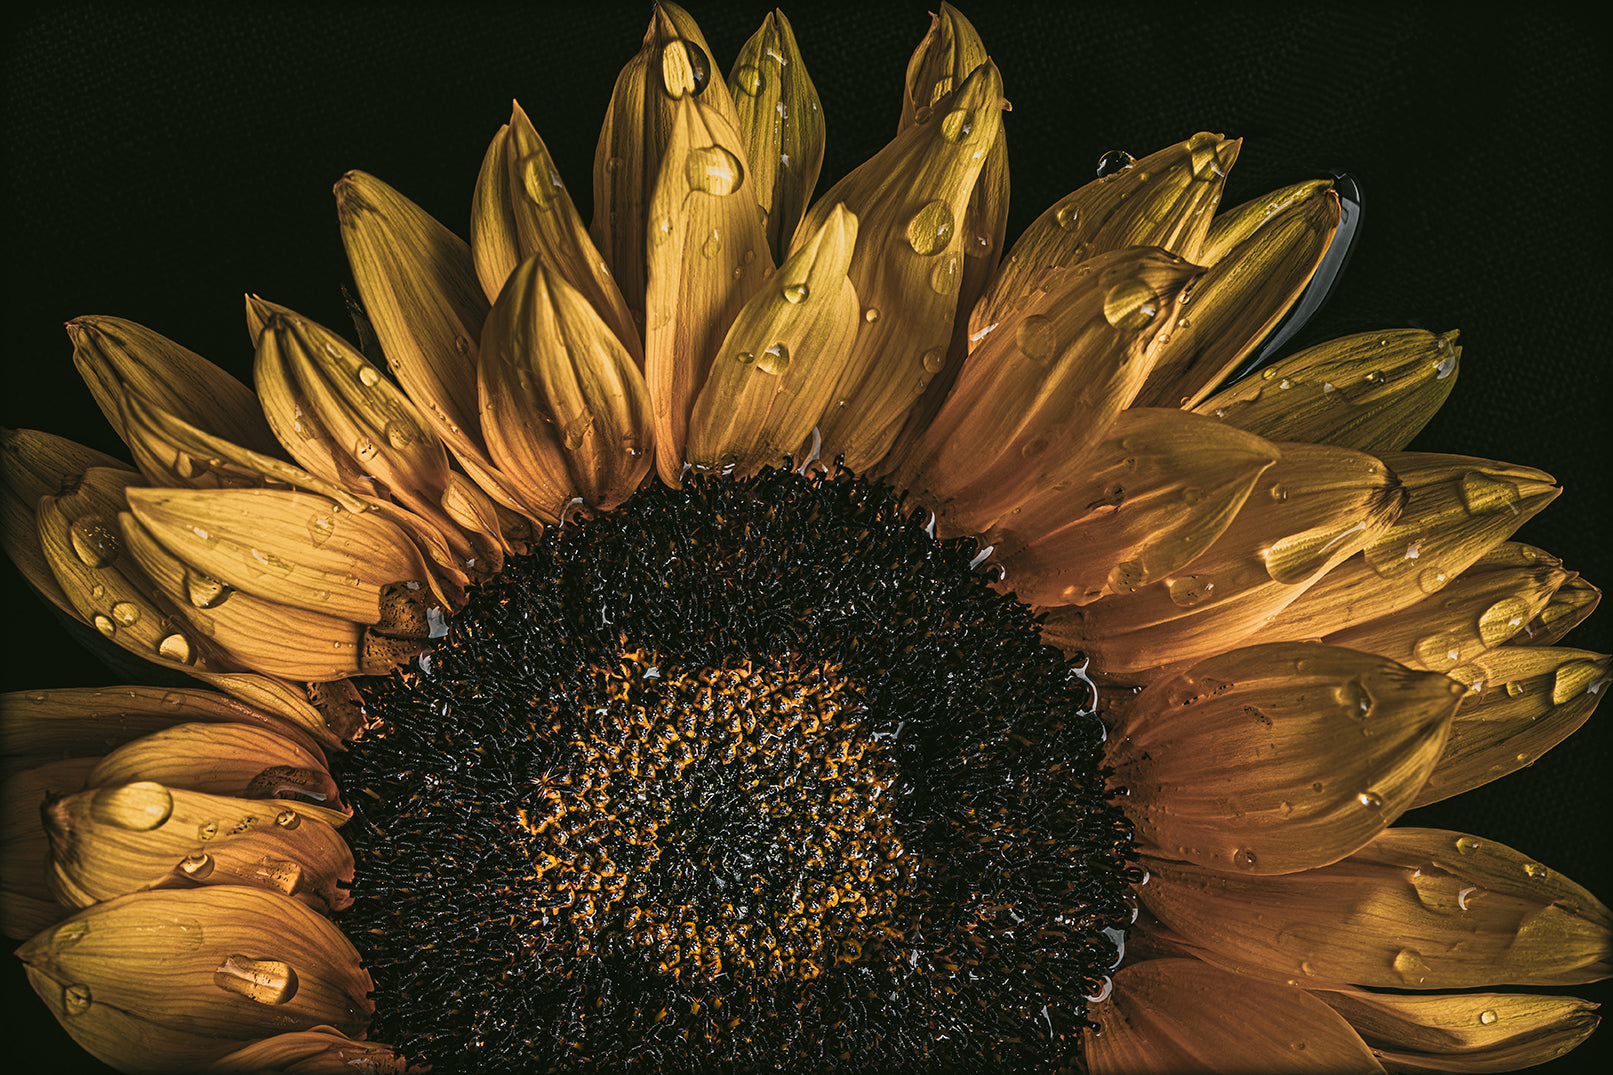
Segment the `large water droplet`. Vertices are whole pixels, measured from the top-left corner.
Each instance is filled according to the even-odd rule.
[[[1080,212],[1078,206],[1072,202],[1059,206],[1055,212],[1054,217],[1056,224],[1062,229],[1072,233],[1078,229],[1080,220]]]
[[[1495,478],[1480,471],[1470,471],[1460,479],[1459,492],[1462,500],[1468,511],[1475,516],[1507,513],[1518,514],[1520,497],[1517,486],[1510,481]]]
[[[307,525],[311,542],[316,549],[322,546],[333,535],[336,523],[331,515],[315,514],[309,518]]]
[[[808,285],[804,283],[794,283],[784,287],[782,293],[787,302],[798,304],[805,301],[810,295]]]
[[[703,49],[691,40],[675,39],[663,45],[660,61],[662,85],[665,92],[674,99],[680,98],[687,93],[696,96],[702,94],[710,79],[710,61]]]
[[[100,823],[133,832],[147,832],[162,826],[172,814],[174,804],[171,792],[161,784],[150,782],[139,782],[100,790],[95,794],[91,804],[91,816]]]
[[[942,136],[946,141],[954,143],[960,142],[971,134],[973,129],[974,115],[971,110],[959,109],[950,112],[942,119],[940,129]]]
[[[1458,359],[1458,350],[1455,343],[1458,334],[1453,331],[1442,335],[1437,339],[1436,350],[1439,356],[1435,366],[1436,380],[1443,380],[1450,376],[1455,370]]]
[[[591,415],[580,415],[568,422],[563,435],[563,442],[566,449],[574,451],[579,448],[590,431],[594,420]]]
[[[1363,679],[1356,677],[1339,686],[1335,693],[1346,714],[1357,719],[1363,719],[1369,716],[1375,704],[1375,700]]]
[[[1128,152],[1117,150],[1112,150],[1103,154],[1097,162],[1096,175],[1099,180],[1108,179],[1131,168],[1134,163],[1134,159]]]
[[[188,568],[183,576],[187,597],[191,604],[197,608],[206,610],[215,608],[224,603],[233,591],[229,586],[211,577]]]
[[[1057,340],[1053,324],[1049,318],[1041,315],[1030,315],[1021,321],[1016,331],[1016,342],[1021,352],[1028,358],[1034,361],[1043,361],[1051,357],[1057,347]]]
[[[116,623],[107,615],[97,612],[92,618],[92,624],[104,637],[111,638],[115,636],[117,629]]]
[[[1479,1016],[1479,1020],[1484,1026],[1492,1025],[1498,1021],[1499,1017],[1496,1011],[1487,1009],[1481,1012]]]
[[[215,971],[214,982],[220,988],[261,1004],[276,1005],[289,1002],[296,993],[299,985],[297,973],[290,965],[282,961],[260,960],[241,955],[231,955]]]
[[[166,636],[159,642],[158,652],[164,659],[186,665],[193,663],[195,656],[193,647],[189,639],[178,632]]]
[[[214,862],[209,854],[203,853],[197,853],[186,856],[178,865],[177,869],[191,879],[198,880],[206,879],[214,870]]]
[[[1579,660],[1561,666],[1553,676],[1552,699],[1555,705],[1561,705],[1585,693],[1597,694],[1604,690],[1608,681],[1606,674],[1595,660]]]
[[[1420,639],[1415,643],[1414,650],[1418,658],[1426,668],[1437,671],[1446,669],[1460,663],[1463,657],[1463,648],[1464,636],[1460,632],[1453,630],[1433,633]]]
[[[69,530],[70,541],[75,554],[80,561],[91,568],[104,568],[113,563],[119,555],[120,541],[117,531],[105,519],[90,514],[71,522]]]
[[[564,185],[549,161],[543,154],[532,154],[523,160],[520,167],[523,188],[532,204],[540,211],[549,211],[554,207],[557,191]]]
[[[1188,575],[1170,580],[1167,584],[1167,592],[1174,603],[1182,607],[1193,607],[1201,604],[1211,596],[1215,584],[1205,576],[1195,575]]]
[[[64,1015],[69,1016],[83,1015],[92,1006],[92,994],[88,985],[78,983],[65,986],[63,990],[63,1005]]]
[[[385,424],[383,431],[389,445],[396,450],[403,450],[415,443],[418,438],[418,430],[411,423],[399,420],[392,420]]]
[[[771,374],[780,374],[788,367],[790,360],[790,353],[788,348],[783,342],[778,342],[765,349],[756,360],[756,367],[763,372]]]
[[[946,247],[950,241],[954,230],[954,219],[950,207],[944,201],[934,200],[925,204],[910,218],[906,232],[909,244],[914,251],[923,256],[930,256],[938,253]]]
[[[961,262],[957,253],[948,253],[936,261],[930,275],[930,286],[937,294],[946,295],[956,291],[961,281]]]
[[[1139,331],[1147,327],[1155,318],[1159,310],[1159,299],[1151,287],[1139,280],[1126,280],[1114,286],[1105,297],[1103,310],[1106,320],[1115,328],[1124,331]]]
[[[131,602],[123,601],[115,603],[111,608],[110,612],[113,619],[120,627],[132,627],[141,619],[141,611],[138,605]]]
[[[712,229],[702,244],[701,253],[708,259],[717,257],[720,253],[723,245],[721,233],[716,229]]]
[[[1357,794],[1357,801],[1364,807],[1375,810],[1381,809],[1384,805],[1383,800],[1380,794],[1371,790],[1367,790]]]
[[[934,374],[940,372],[945,363],[945,352],[939,348],[933,348],[924,352],[921,358],[922,366],[927,373]]]
[[[1425,981],[1431,970],[1422,954],[1413,949],[1407,948],[1401,950],[1395,957],[1392,963],[1393,969],[1408,986],[1416,987]]]
[[[735,155],[720,146],[708,146],[691,150],[686,163],[686,178],[691,189],[716,196],[730,195],[743,184],[744,176],[743,166]]]
[[[1481,845],[1479,841],[1469,836],[1460,836],[1455,841],[1455,846],[1458,852],[1463,855],[1471,855],[1480,849]]]
[[[1239,848],[1234,853],[1232,857],[1233,864],[1241,869],[1248,870],[1253,869],[1258,861],[1256,855],[1250,848]]]
[[[1530,617],[1530,608],[1523,598],[1513,596],[1504,598],[1488,607],[1481,615],[1479,621],[1479,631],[1481,639],[1486,646],[1493,647],[1501,644],[1519,632]]]
[[[1206,132],[1200,132],[1187,141],[1186,146],[1189,152],[1191,167],[1196,178],[1207,181],[1214,178],[1223,177],[1227,174],[1226,165],[1222,158],[1220,140],[1213,134]]]
[[[753,97],[758,96],[765,86],[765,77],[762,71],[754,65],[748,64],[741,64],[732,72],[731,83],[731,88]]]
[[[366,364],[359,367],[357,377],[362,386],[371,387],[377,384],[380,380],[380,376],[377,370],[373,367]]]

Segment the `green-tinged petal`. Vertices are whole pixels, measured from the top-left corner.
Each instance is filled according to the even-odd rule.
[[[1193,410],[1274,440],[1300,440],[1333,444],[1373,452],[1404,449],[1445,401],[1455,383],[1461,351],[1455,331],[1437,336],[1422,329],[1402,329],[1360,334],[1330,341],[1281,359],[1194,405]]]

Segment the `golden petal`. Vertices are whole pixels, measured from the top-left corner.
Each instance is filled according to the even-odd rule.
[[[1594,1031],[1601,1020],[1593,1014],[1598,1005],[1574,997],[1499,993],[1403,995],[1340,990],[1316,992],[1315,996],[1344,1016],[1379,1057],[1395,1071],[1510,1072],[1550,1061],[1577,1047]]]
[[[1199,269],[1154,249],[1128,249],[1105,254],[1059,274],[1056,281],[991,330],[971,352],[945,405],[896,468],[900,483],[935,513],[949,533],[980,533],[1032,494],[1085,473],[1085,459],[1145,379],[1162,326],[1169,324],[1185,290]]]
[[[254,1042],[211,1063],[209,1070],[222,1075],[256,1075],[271,1071],[288,1075],[403,1075],[411,1069],[391,1046],[377,1042],[352,1039],[331,1027],[316,1027],[309,1030],[278,1035]]]
[[[1182,1073],[1269,1073],[1281,1075],[1304,1073],[1380,1072],[1384,1070],[1346,1020],[1306,991],[1283,985],[1252,980],[1192,959],[1162,959],[1130,964],[1116,972],[1109,1001],[1090,1010],[1099,1030],[1084,1039],[1087,1064],[1093,1075],[1178,1075]],[[1237,1000],[1229,1011],[1229,997]]]
[[[1197,258],[1198,264],[1213,265],[1276,217],[1298,205],[1310,201],[1331,187],[1331,180],[1314,179],[1300,182],[1251,200],[1218,215],[1212,221]]]
[[[1001,520],[987,538],[1007,574],[999,589],[1012,590],[1027,604],[1085,604],[1110,592],[1121,592],[1154,582],[1196,559],[1226,528],[1261,476],[1279,457],[1278,448],[1256,436],[1174,409],[1136,408],[1122,411],[1099,442],[1085,456],[1079,474],[1037,492]]]
[[[1502,646],[1479,656],[1463,668],[1483,683],[1481,688],[1462,699],[1442,757],[1412,805],[1421,806],[1457,795],[1531,764],[1580,728],[1609,689],[1613,658],[1583,650],[1526,646]]]
[[[136,891],[201,886],[249,886],[276,891],[324,912],[348,907],[354,866],[351,853],[332,825],[285,801],[228,797],[180,789],[149,781],[97,786],[45,802],[43,825],[50,844],[50,882],[54,895],[65,904],[82,907]]]
[[[520,473],[532,486],[532,497],[556,518],[574,494],[590,505],[609,510],[632,494],[653,461],[649,394],[635,361],[583,296],[538,255],[524,262],[512,275],[488,319],[483,342],[480,376],[486,434],[495,459],[510,473]]]
[[[968,247],[975,239],[962,230],[976,181],[1001,129],[1002,85],[999,70],[988,60],[976,68],[949,97],[937,100],[930,119],[906,129],[876,155],[842,179],[810,209],[796,235],[796,246],[818,232],[829,214],[842,204],[859,220],[859,241],[848,273],[864,310],[864,321],[853,344],[851,362],[835,391],[836,402],[822,424],[824,457],[846,456],[846,466],[863,471],[884,457],[925,386],[945,369]]]
[[[1554,645],[1588,617],[1600,602],[1601,590],[1582,578],[1576,577],[1568,580],[1559,588],[1545,608],[1512,639],[1513,644],[1536,646]]]
[[[690,414],[722,342],[747,300],[763,286],[773,269],[760,209],[755,200],[742,137],[723,117],[687,94],[676,102],[653,195],[648,205],[645,307],[645,376],[654,407],[655,464],[663,481],[674,486],[680,481]]]
[[[1157,680],[1126,705],[1106,755],[1117,783],[1129,790],[1123,804],[1136,827],[1140,845],[1158,854],[1230,872],[1285,874],[1329,864],[1357,851],[1410,806],[1441,755],[1462,688],[1443,675],[1409,670],[1386,659],[1345,649],[1299,642],[1247,647],[1204,660],[1185,672]]]
[[[842,208],[828,217],[821,232],[799,248],[743,309],[719,349],[692,413],[685,455],[695,467],[733,468],[743,477],[765,465],[778,465],[801,446],[830,404],[833,391],[849,357],[851,343],[861,321],[857,296],[846,274],[857,236],[857,219]]]
[[[81,791],[87,776],[100,759],[92,757],[61,759],[10,775],[0,786],[0,932],[16,940],[24,940],[71,912],[55,900],[49,881],[49,845],[41,815],[41,806],[51,798]]]
[[[0,546],[32,586],[63,612],[78,619],[77,608],[62,590],[41,548],[35,510],[40,499],[78,485],[86,469],[95,468],[126,471],[133,475],[125,462],[62,437],[37,431],[6,429],[3,438],[3,463],[0,473]]]
[[[744,137],[747,161],[751,168],[751,191],[765,217],[767,238],[774,262],[783,262],[817,182],[825,147],[825,125],[818,94],[808,74],[789,21],[781,11],[766,14],[761,27],[739,50],[729,77],[739,130]]]
[[[1462,679],[1462,665],[1509,641],[1548,605],[1551,597],[1569,576],[1555,557],[1533,554],[1527,563],[1495,562],[1493,555],[1482,558],[1439,592],[1391,615],[1360,622],[1325,637],[1327,643],[1377,653],[1411,667],[1440,671]],[[1524,547],[1504,545],[1493,551],[1512,552]]]
[[[596,247],[604,257],[629,310],[642,326],[645,320],[650,213],[668,145],[676,125],[675,115],[687,101],[698,102],[703,117],[714,118],[732,132],[739,124],[736,106],[711,56],[711,51],[694,20],[679,6],[664,0],[656,4],[640,50],[618,75],[596,149],[593,171],[594,218],[590,228]],[[745,151],[738,135],[725,149],[742,158]],[[702,147],[721,144],[708,139],[694,144]],[[696,248],[706,240],[701,232]],[[737,239],[724,233],[724,241]]]
[[[1276,877],[1238,876],[1187,864],[1148,860],[1152,879],[1139,890],[1146,905],[1167,927],[1205,950],[1209,959],[1256,976],[1286,978],[1313,988],[1359,986],[1433,990],[1479,988],[1505,983],[1534,986],[1570,985],[1599,980],[1613,970],[1613,914],[1584,888],[1503,845],[1443,830],[1391,828],[1349,858],[1319,869]]]
[[[1275,327],[1307,287],[1340,224],[1340,199],[1330,186],[1276,215],[1211,266],[1185,299],[1184,308],[1138,397],[1139,405],[1192,407],[1211,393]]]
[[[79,317],[66,325],[74,346],[74,361],[107,421],[128,442],[117,400],[131,392],[188,424],[215,435],[228,435],[233,441],[258,452],[274,454],[278,446],[252,391],[215,364],[144,326],[115,317]]]
[[[147,533],[191,571],[191,583],[180,597],[203,610],[223,603],[232,589],[281,604],[363,623],[378,623],[382,590],[396,582],[426,582],[430,574],[418,549],[403,532],[374,512],[345,510],[321,495],[279,490],[217,490],[133,489],[127,497],[131,511]]]
[[[1194,405],[1193,410],[1271,439],[1328,443],[1375,453],[1402,449],[1423,428],[1454,388],[1461,350],[1455,330],[1438,336],[1422,329],[1399,329],[1358,334],[1324,343],[1279,360]]]
[[[349,1035],[363,1036],[373,1006],[367,995],[373,985],[349,942],[332,923],[297,902],[274,892],[238,886],[217,886],[190,891],[147,892],[122,897],[88,909],[36,937],[19,950],[31,984],[70,1035],[92,1055],[125,1071],[164,1072],[208,1063],[252,1040],[287,1031],[329,1025]]]
[[[1389,453],[1383,457],[1410,495],[1406,506],[1392,527],[1368,543],[1362,554],[1339,566],[1284,611],[1267,628],[1269,638],[1321,638],[1362,622],[1394,614],[1437,592],[1554,499],[1560,491],[1549,476],[1535,469],[1467,457],[1418,453]]]
[[[512,539],[511,531],[530,532],[524,518],[506,510],[470,479],[456,471],[451,470],[441,503],[442,511],[466,532],[476,546],[478,566],[484,573],[495,574],[502,570],[505,554],[511,552],[525,552],[525,541]]]
[[[1274,616],[1318,583],[1328,572],[1386,532],[1404,501],[1395,477],[1373,456],[1325,445],[1283,444],[1282,457],[1260,478],[1264,491],[1252,494],[1227,528],[1204,553],[1173,574],[1129,592],[1115,593],[1084,606],[1052,609],[1043,628],[1044,637],[1069,651],[1079,650],[1091,657],[1093,670],[1117,678],[1146,678],[1153,670],[1219,653],[1264,629]]]

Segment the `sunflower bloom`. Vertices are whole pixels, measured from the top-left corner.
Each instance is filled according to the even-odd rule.
[[[896,137],[812,202],[824,151],[824,111],[789,20],[771,13],[724,74],[690,14],[662,2],[615,85],[593,163],[593,220],[585,225],[533,117],[518,104],[467,172],[468,242],[374,175],[351,171],[333,193],[362,312],[360,345],[272,299],[247,296],[253,386],[148,327],[107,315],[69,323],[74,362],[133,464],[42,431],[7,431],[3,540],[20,572],[97,647],[146,660],[190,685],[26,690],[7,696],[3,923],[40,1001],[84,1050],[122,1071],[930,1070],[1507,1071],[1560,1057],[1596,1029],[1595,1005],[1557,992],[1613,973],[1613,912],[1557,869],[1479,835],[1393,824],[1407,810],[1461,794],[1530,764],[1581,727],[1609,686],[1610,657],[1558,644],[1597,605],[1598,590],[1515,533],[1561,491],[1547,473],[1502,461],[1406,450],[1455,385],[1458,334],[1381,330],[1283,351],[1348,252],[1359,207],[1349,179],[1301,182],[1235,208],[1220,205],[1241,141],[1203,132],[1139,160],[1117,153],[1004,249],[1008,184],[1005,80],[967,19],[944,4],[908,64]]]

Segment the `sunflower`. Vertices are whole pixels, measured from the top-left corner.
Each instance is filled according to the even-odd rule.
[[[391,1052],[345,1041],[372,1024],[411,1058],[686,1063],[689,1056],[814,1067],[881,1054],[954,1065],[1085,1062],[1095,1070],[1234,1068],[1510,1067],[1550,1058],[1588,1035],[1595,1019],[1575,1000],[1454,990],[1586,982],[1605,972],[1607,910],[1571,881],[1490,839],[1386,825],[1399,814],[1523,766],[1585,719],[1606,677],[1606,659],[1554,645],[1596,594],[1511,532],[1555,493],[1539,471],[1398,451],[1450,388],[1455,337],[1384,331],[1289,356],[1214,396],[1213,383],[1298,294],[1338,235],[1339,184],[1312,183],[1209,222],[1239,145],[1204,134],[1143,160],[1107,155],[1100,181],[1049,209],[993,280],[975,269],[1002,249],[999,78],[966,20],[945,8],[910,65],[902,137],[793,224],[813,181],[781,167],[755,244],[780,272],[722,246],[746,218],[700,219],[761,184],[756,159],[813,155],[812,91],[787,23],[774,18],[729,70],[727,87],[777,92],[796,126],[724,121],[712,49],[684,13],[665,7],[619,87],[601,149],[599,209],[635,226],[544,229],[568,207],[535,126],[518,110],[487,152],[467,259],[401,194],[359,173],[337,188],[360,300],[399,385],[324,327],[260,299],[248,303],[268,430],[218,373],[139,325],[89,318],[72,326],[81,368],[143,467],[86,473],[81,452],[35,436],[13,440],[12,488],[53,487],[40,532],[62,595],[80,620],[209,677],[213,688],[13,697],[24,770],[12,798],[40,800],[55,900],[12,904],[7,923],[49,924],[22,952],[46,1005],[98,1056],[161,1071],[194,1057],[252,1067],[361,1057],[384,1070]],[[630,186],[644,84],[671,89],[670,183]],[[429,374],[480,343],[481,364],[484,445],[466,444]],[[912,352],[914,385],[843,380],[869,347]],[[491,975],[482,932],[508,913],[524,970]],[[477,305],[477,285],[496,303],[463,343],[418,312]],[[1083,407],[1133,405],[1072,433],[1049,413],[1073,394]],[[360,598],[305,584],[340,562]],[[711,777],[739,772],[739,801],[713,805]],[[1211,998],[1234,991],[1260,1018],[1228,1020]],[[869,406],[845,419],[827,368]],[[452,444],[460,469],[432,468],[421,443]],[[1152,403],[1203,391],[1197,419]],[[726,876],[762,885],[730,914]],[[1496,742],[1482,732],[1508,720],[1543,730]],[[657,216],[667,190],[714,199]],[[884,256],[922,259],[923,274],[882,270]],[[522,423],[541,393],[554,432]],[[928,191],[894,216],[879,194]],[[361,711],[343,680],[396,667],[364,684]],[[686,343],[719,320],[720,347]],[[708,312],[732,271],[732,309]],[[616,272],[593,272],[592,240]]]

